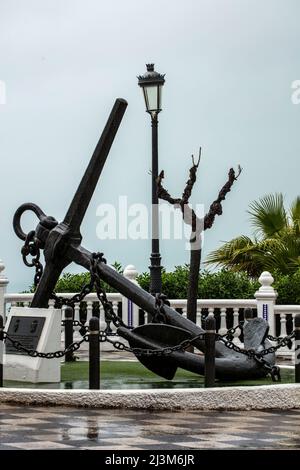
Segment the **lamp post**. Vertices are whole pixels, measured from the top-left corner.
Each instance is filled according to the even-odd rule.
[[[165,82],[164,75],[160,74],[154,70],[154,64],[146,64],[147,72],[143,75],[138,77],[138,85],[142,88],[146,107],[146,111],[150,114],[151,118],[152,132],[152,251],[150,259],[150,292],[154,295],[157,293],[161,293],[162,282],[161,277],[161,270],[162,268],[160,264],[161,258],[159,251],[159,224],[158,201],[156,182],[158,175],[158,114],[161,110],[161,100],[162,88]]]

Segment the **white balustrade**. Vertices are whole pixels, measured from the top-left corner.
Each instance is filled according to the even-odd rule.
[[[233,327],[237,326],[239,319],[239,310],[247,308],[257,309],[258,316],[267,319],[270,325],[270,334],[275,335],[275,323],[276,316],[279,316],[280,326],[279,336],[286,336],[287,332],[287,316],[291,315],[293,319],[297,313],[300,313],[300,305],[276,305],[277,292],[272,288],[273,278],[269,272],[263,272],[259,279],[261,286],[259,290],[255,293],[255,299],[198,299],[196,320],[198,325],[201,326],[202,320],[202,313],[207,311],[209,316],[215,315],[216,311],[220,312],[220,320],[219,333],[224,334],[227,330],[227,325],[229,325],[229,312],[233,312]],[[30,306],[34,293],[7,293],[6,288],[9,282],[4,273],[4,265],[0,259],[0,313],[5,318],[11,307],[21,303],[25,306]],[[128,313],[129,311],[132,322],[132,326],[138,326],[139,318],[139,307],[133,304],[129,309],[128,300],[119,293],[108,293],[107,298],[112,303],[114,312],[118,314],[118,306],[121,301],[122,305],[122,312],[123,320],[128,324]],[[91,293],[86,296],[84,300],[87,304],[87,315],[86,326],[93,314],[93,304],[98,303],[100,307],[100,328],[105,329],[106,325],[103,308],[98,298],[96,293]],[[187,299],[170,299],[170,303],[171,307],[182,312],[183,317],[187,316]],[[136,284],[137,272],[133,265],[128,265],[124,271],[124,275],[132,282]],[[76,303],[74,307],[74,319],[80,321],[80,303]],[[78,340],[80,336],[79,331],[80,327],[74,327],[74,339]],[[58,295],[69,299],[73,297],[74,293],[59,293]],[[234,341],[239,342],[240,331],[238,328],[234,335]],[[148,323],[148,313],[144,311],[145,323]],[[49,300],[49,307],[54,307],[54,299]],[[117,330],[111,322],[111,327],[114,332]],[[287,353],[291,354],[291,351],[281,351]]]

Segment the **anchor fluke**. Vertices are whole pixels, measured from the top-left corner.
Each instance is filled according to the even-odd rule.
[[[127,340],[131,348],[141,348],[154,350],[178,345],[179,343],[192,337],[191,333],[181,328],[165,324],[149,323],[150,324],[143,325],[132,330],[122,327],[118,327],[118,334]],[[177,361],[170,355],[154,356],[140,355],[136,354],[136,356],[143,365],[156,374],[168,380],[172,380],[177,370]]]

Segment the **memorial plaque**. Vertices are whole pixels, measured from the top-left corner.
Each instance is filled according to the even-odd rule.
[[[18,341],[25,347],[29,349],[36,349],[42,332],[45,321],[45,317],[21,316],[12,316],[7,333],[12,339]],[[13,354],[26,355],[26,353],[16,350],[12,344],[9,340],[6,340],[6,354]]]

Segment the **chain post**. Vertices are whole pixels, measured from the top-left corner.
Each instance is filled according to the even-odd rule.
[[[244,320],[249,322],[249,321],[253,320],[253,311],[251,307],[248,307],[244,309]]]
[[[295,383],[300,383],[300,332],[300,314],[296,314],[295,317],[295,329],[294,327],[295,335],[295,343],[294,341],[295,349]]]
[[[65,311],[65,323],[64,321],[65,329],[65,349],[68,349],[73,342],[73,310],[71,306],[66,306]],[[66,352],[65,357],[65,362],[73,362],[74,358],[72,350],[70,350]]]
[[[213,387],[215,384],[215,351],[216,329],[216,321],[214,316],[207,316],[205,323],[205,387]]]
[[[0,387],[3,387],[3,365],[4,353],[3,332],[3,328],[4,326],[3,321],[3,317],[4,316],[0,315]]]
[[[92,317],[89,322],[89,389],[96,389],[96,390],[100,389],[100,344],[99,340],[100,336],[99,325],[99,319],[96,317]]]

